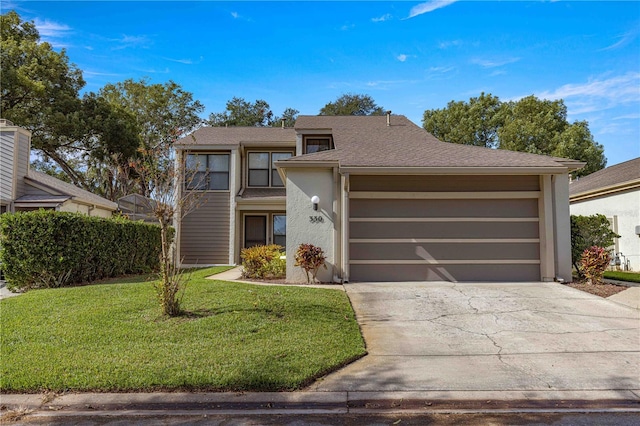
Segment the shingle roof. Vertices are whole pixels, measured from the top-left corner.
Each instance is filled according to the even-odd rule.
[[[202,127],[193,133],[179,140],[175,144],[176,146],[187,145],[238,145],[244,142],[288,142],[295,143],[296,139],[296,134],[294,128],[268,127]]]
[[[587,192],[595,191],[599,189],[613,186],[640,179],[640,157],[612,166],[606,168],[593,173],[574,181],[570,185],[570,195],[574,195]]]
[[[283,199],[286,195],[286,188],[245,188],[241,195],[241,198],[245,199],[282,197]]]
[[[326,130],[333,135],[335,149],[291,158],[283,161],[338,161],[341,167],[563,167],[562,160],[547,156],[449,143],[440,141],[432,135],[403,116],[393,114],[387,127],[387,116],[299,116],[296,122],[295,129],[303,134],[305,130]]]
[[[70,195],[24,195],[15,200],[15,202],[20,203],[35,203],[33,204],[42,203],[62,203],[72,198]]]
[[[38,184],[43,185],[57,192],[69,195],[78,200],[90,204],[94,204],[115,211],[118,207],[116,203],[99,196],[53,177],[43,173],[32,170],[29,170],[25,180],[34,182]]]

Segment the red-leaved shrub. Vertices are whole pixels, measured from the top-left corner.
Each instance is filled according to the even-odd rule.
[[[596,246],[592,246],[582,252],[581,261],[581,265],[583,273],[590,282],[594,284],[600,283],[602,279],[605,270],[610,263],[611,257],[607,249]]]

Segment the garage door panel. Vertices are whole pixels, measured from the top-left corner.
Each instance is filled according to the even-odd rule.
[[[539,259],[539,243],[425,243],[421,244],[411,243],[350,243],[350,260],[419,260],[424,259],[447,260],[535,260]]]
[[[429,176],[419,175],[391,175],[377,176],[373,175],[362,176],[355,175],[350,177],[350,187],[352,191],[372,191],[429,192],[436,191],[445,192],[468,191],[536,191],[540,189],[539,177],[534,175],[507,176],[503,175],[477,175],[472,177],[457,175],[433,175]]]
[[[455,218],[467,217],[482,218],[529,218],[538,216],[538,204],[537,199],[508,199],[504,200],[476,199],[467,200],[463,199],[450,200],[436,199],[420,199],[416,200],[400,199],[386,199],[382,200],[368,199],[351,199],[350,204],[350,216],[354,218],[396,217],[403,218],[417,217],[432,218],[444,217]]]
[[[409,281],[448,281],[452,282],[465,281],[473,282],[477,281],[484,282],[519,281],[540,281],[540,266],[535,264],[527,265],[429,265],[403,265],[400,269],[399,265],[371,265],[351,265],[352,281],[373,282],[388,281],[392,282]]]
[[[398,239],[409,238],[418,239],[429,238],[440,239],[444,238],[455,239],[463,238],[468,239],[520,238],[538,238],[540,225],[536,222],[485,222],[481,223],[471,222],[405,222],[395,223],[354,222],[350,223],[350,239]]]

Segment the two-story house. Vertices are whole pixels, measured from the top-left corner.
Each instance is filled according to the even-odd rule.
[[[201,128],[175,145],[179,159],[186,155],[187,168],[201,176],[184,191],[202,191],[202,203],[177,225],[177,246],[184,265],[239,264],[241,248],[259,244],[277,243],[286,247],[288,282],[305,281],[304,273],[294,265],[294,254],[299,244],[310,243],[321,247],[327,255],[327,270],[321,269],[318,276],[321,281],[526,281],[571,280],[568,172],[584,166],[579,161],[441,142],[405,117],[388,114],[384,116],[299,116],[294,128]]]
[[[29,165],[31,141],[31,133],[27,130],[18,126],[5,119],[0,119],[0,213],[44,209],[51,209],[59,211],[76,212],[93,216],[108,217],[119,208],[117,204],[87,191],[43,173],[30,169]]]

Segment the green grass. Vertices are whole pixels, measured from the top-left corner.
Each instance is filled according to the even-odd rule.
[[[640,273],[636,272],[612,271],[604,271],[604,278],[622,281],[635,282],[640,283]]]
[[[186,315],[175,318],[161,317],[151,282],[141,277],[128,277],[125,284],[115,282],[80,287],[38,290],[0,301],[0,391],[6,392],[77,391],[235,390],[273,391],[299,389],[315,379],[365,354],[365,348],[353,311],[343,291],[299,287],[265,286],[210,280],[203,278],[224,268],[209,268],[193,272],[183,300]]]

